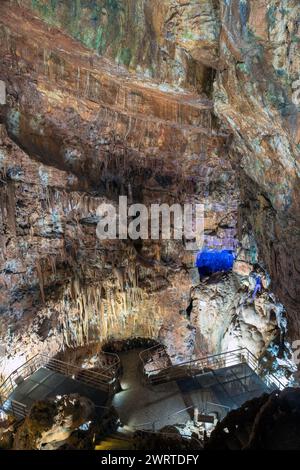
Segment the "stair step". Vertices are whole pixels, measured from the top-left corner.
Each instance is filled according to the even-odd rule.
[[[98,444],[95,446],[95,450],[129,450],[134,448],[134,443],[131,437],[127,437],[123,435],[122,434],[121,436],[119,432],[114,434],[113,434],[106,437]]]

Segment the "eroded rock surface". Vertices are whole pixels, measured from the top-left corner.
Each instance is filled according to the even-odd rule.
[[[51,355],[63,347],[77,347],[95,341],[101,343],[111,338],[149,337],[164,340],[174,348],[179,357],[187,357],[193,348],[193,332],[184,313],[189,303],[191,282],[189,270],[193,265],[193,256],[180,241],[133,241],[100,242],[96,236],[96,209],[101,202],[110,201],[115,204],[119,193],[128,196],[129,202],[155,203],[204,202],[207,213],[206,242],[222,244],[224,238],[230,245],[235,246],[238,194],[231,165],[226,152],[227,135],[213,122],[211,101],[192,92],[160,91],[158,84],[143,80],[92,53],[59,31],[48,29],[44,23],[22,10],[22,21],[17,27],[18,8],[12,10],[7,2],[2,9],[1,43],[2,61],[1,71],[7,83],[7,105],[0,109],[10,137],[2,131],[3,236],[3,283],[3,305],[2,332],[6,348],[3,367],[5,375],[27,357],[42,349]],[[18,148],[10,138],[23,147],[26,153]],[[231,194],[230,204],[222,201]]]
[[[146,1],[52,2],[41,0],[20,2],[1,1],[0,36],[0,75],[7,88],[7,105],[0,107],[1,131],[0,154],[1,176],[1,308],[2,376],[6,375],[39,350],[52,355],[64,348],[74,348],[95,342],[101,344],[111,339],[152,338],[165,343],[173,360],[177,362],[194,354],[208,354],[244,345],[259,356],[280,333],[282,313],[286,306],[290,337],[298,339],[299,333],[299,234],[299,107],[297,100],[299,64],[299,3],[295,0],[250,2],[246,0],[183,2],[178,0]],[[205,204],[205,246],[219,247],[226,246],[238,252],[233,273],[199,284],[192,254],[186,250],[184,242],[139,240],[133,241],[100,242],[96,236],[96,210],[101,201],[117,203],[118,195],[126,195],[129,201],[143,204],[201,202]],[[262,261],[265,265],[262,292],[253,298],[253,277]]]
[[[113,409],[107,411],[105,415],[101,417],[97,416],[94,404],[88,398],[74,394],[72,395],[60,396],[55,399],[51,399],[43,401],[37,401],[32,407],[29,414],[24,421],[18,428],[14,436],[13,448],[20,450],[47,450],[70,449],[93,449],[93,439],[97,436],[112,432],[117,426],[118,418]]]
[[[281,329],[281,320],[284,315],[284,310],[282,305],[276,302],[274,295],[265,287],[254,297],[255,281],[255,271],[253,270],[250,275],[242,276],[233,273],[221,275],[215,275],[201,285],[194,288],[192,292],[193,308],[190,318],[200,336],[195,343],[203,346],[205,350],[211,353],[230,351],[245,347],[257,357],[260,357],[273,340],[278,339]],[[220,328],[215,328],[216,323]]]
[[[224,420],[217,425],[205,447],[209,450],[257,450],[261,449],[270,450],[298,450],[300,446],[299,421],[300,408],[299,407],[299,388],[289,388],[279,393],[275,392],[270,395],[265,395],[247,402],[240,408],[230,412]]]
[[[298,1],[291,0],[275,1],[236,1],[222,2],[221,17],[220,54],[219,71],[215,84],[214,100],[216,113],[232,130],[234,137],[232,149],[236,153],[240,171],[243,205],[242,216],[244,221],[248,220],[257,240],[260,256],[264,261],[270,273],[273,288],[288,310],[291,337],[299,337],[299,304],[300,300],[299,283],[299,231],[299,149],[300,135],[299,92],[300,36],[299,23],[300,7]]]

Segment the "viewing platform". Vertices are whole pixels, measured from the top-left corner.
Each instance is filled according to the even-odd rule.
[[[96,406],[100,407],[105,405],[109,398],[117,391],[119,386],[118,377],[120,370],[120,362],[117,355],[109,354],[112,358],[111,364],[100,372],[86,369],[70,364],[54,358],[50,358],[41,354],[37,354],[12,373],[0,387],[0,391],[1,407],[6,413],[14,415],[18,419],[24,418],[28,413],[33,403],[38,400],[43,400],[49,398],[54,398],[59,395],[72,394],[76,393],[92,400]]]
[[[25,418],[35,401],[76,393],[92,400],[97,407],[103,408],[110,402],[116,409],[122,423],[134,430],[158,430],[167,425],[184,425],[197,417],[198,422],[214,424],[225,417],[230,410],[238,408],[247,401],[266,393],[283,389],[283,385],[273,374],[263,375],[259,361],[245,348],[206,357],[196,358],[177,364],[173,364],[163,345],[157,345],[146,350],[133,350],[120,353],[120,357],[115,354],[110,354],[109,365],[99,372],[83,368],[40,354],[33,357],[10,375],[0,388],[1,408],[19,419]]]

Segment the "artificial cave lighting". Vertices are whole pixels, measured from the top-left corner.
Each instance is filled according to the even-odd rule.
[[[73,455],[72,450],[101,462],[134,466],[135,451],[145,452],[159,464],[200,462],[202,450],[300,450],[300,319],[300,204],[299,179],[300,135],[300,6],[297,0],[224,1],[134,0],[1,0],[0,5],[0,389],[0,447],[10,459],[23,455],[13,451],[29,451],[33,461],[38,458],[37,450],[50,451],[55,456]]]

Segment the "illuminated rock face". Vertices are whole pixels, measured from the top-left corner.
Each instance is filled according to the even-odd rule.
[[[241,218],[248,221],[255,234],[261,258],[265,263],[271,275],[274,290],[288,309],[292,336],[296,337],[299,330],[297,315],[299,308],[299,260],[297,247],[299,243],[299,150],[300,127],[299,123],[300,87],[299,74],[300,62],[299,2],[295,0],[262,0],[255,4],[249,0],[182,2],[178,0],[169,0],[148,2],[136,1],[120,2],[98,1],[96,7],[93,2],[76,2],[77,8],[71,8],[42,0],[28,3],[51,24],[53,22],[101,53],[142,72],[149,71],[151,76],[165,82],[195,87],[199,91],[207,91],[212,88],[211,80],[216,76],[214,87],[214,106],[217,114],[232,133],[234,137],[230,152],[241,170],[239,176],[244,210]],[[131,49],[129,62],[124,62],[122,48]],[[125,27],[115,28],[114,21],[120,25],[131,24],[127,31]],[[102,39],[96,42],[97,31]],[[210,79],[207,74],[202,72],[203,67],[207,69]]]
[[[103,201],[116,203],[119,194],[127,195],[130,202],[144,203],[148,208],[151,203],[168,203],[203,202],[206,206],[206,241],[210,244],[235,243],[239,196],[232,167],[226,151],[227,134],[213,121],[212,104],[207,98],[188,91],[164,91],[157,83],[140,79],[106,60],[95,55],[75,41],[57,30],[49,31],[43,22],[22,10],[22,20],[17,26],[20,10],[11,10],[8,5],[2,8],[1,39],[1,73],[7,84],[7,106],[0,108],[9,136],[2,129],[3,217],[3,282],[8,284],[3,290],[2,340],[7,346],[3,359],[5,375],[23,359],[42,349],[52,355],[63,347],[76,347],[92,342],[104,342],[111,338],[149,337],[164,341],[173,348],[175,359],[184,358],[193,351],[195,334],[185,313],[190,301],[191,271],[194,265],[194,257],[180,241],[122,241],[102,242],[96,238],[96,208]],[[23,147],[26,153],[12,143],[11,139]]]
[[[76,440],[72,442],[72,433],[75,433],[77,429],[88,431],[90,427],[93,427],[92,423],[95,418],[95,407],[92,401],[85,397],[82,397],[76,394],[59,396],[54,399],[50,399],[36,402],[31,409],[29,414],[24,421],[15,434],[15,438],[13,448],[17,450],[56,450],[65,445],[69,445],[68,448],[72,448],[72,443],[76,449],[85,448],[88,442],[90,448],[92,448],[91,442],[92,438],[89,435],[85,443]]]
[[[299,316],[300,286],[299,270],[300,263],[299,252],[296,248],[299,244],[299,201],[300,111],[299,90],[300,50],[299,2],[295,0],[271,1],[262,0],[258,2],[244,1],[233,1],[223,2],[220,14],[221,22],[219,71],[215,84],[214,98],[216,114],[226,123],[233,133],[233,149],[236,153],[240,168],[240,177],[243,202],[242,218],[248,221],[254,232],[258,244],[260,257],[264,260],[271,276],[273,289],[287,308],[289,319],[289,329],[292,337],[298,338],[300,330]]]
[[[212,353],[245,345],[259,355],[278,334],[278,320],[274,320],[274,311],[282,309],[264,286],[262,294],[252,302],[250,274],[258,261],[264,261],[271,274],[272,284],[288,310],[291,337],[297,338],[299,330],[296,313],[299,301],[297,256],[298,186],[297,165],[299,131],[292,84],[285,77],[285,71],[294,81],[299,67],[298,32],[296,28],[297,4],[291,0],[282,18],[276,1],[266,10],[265,1],[260,1],[259,12],[266,11],[265,26],[261,26],[261,16],[251,2],[182,2],[178,0],[109,2],[51,2],[42,0],[22,2],[40,14],[47,23],[6,1],[1,4],[0,33],[0,73],[7,86],[7,106],[0,106],[0,117],[8,133],[2,128],[0,155],[1,173],[2,254],[1,265],[1,338],[6,347],[3,357],[3,376],[40,349],[52,355],[63,347],[76,347],[93,342],[102,343],[111,338],[150,337],[166,343],[175,362],[194,353]],[[205,241],[207,246],[232,249],[241,244],[233,274],[201,286],[193,269],[194,259],[181,242],[155,241],[102,243],[96,237],[96,208],[103,201],[116,203],[119,194],[128,196],[129,201],[145,203],[205,202]],[[286,101],[280,106],[273,97],[281,91]],[[284,44],[290,44],[287,58]],[[274,27],[273,15],[279,19]]]
[[[273,340],[279,336],[280,319],[283,315],[283,306],[276,302],[268,289],[264,288],[260,294],[253,298],[253,294],[255,283],[252,276],[245,276],[234,273],[222,274],[213,275],[210,279],[192,290],[193,308],[190,315],[190,320],[192,324],[199,333],[195,348],[198,354],[230,351],[245,347],[259,358]]]
[[[198,91],[207,91],[211,89],[212,66],[217,65],[220,25],[218,15],[217,2],[210,0],[198,2],[184,2],[176,0],[124,0],[109,0],[65,2],[51,2],[47,0],[26,0],[22,3],[34,9],[48,24],[63,28],[70,35],[101,55],[114,60],[117,63],[136,71],[142,76],[173,84],[184,88],[196,87]]]

